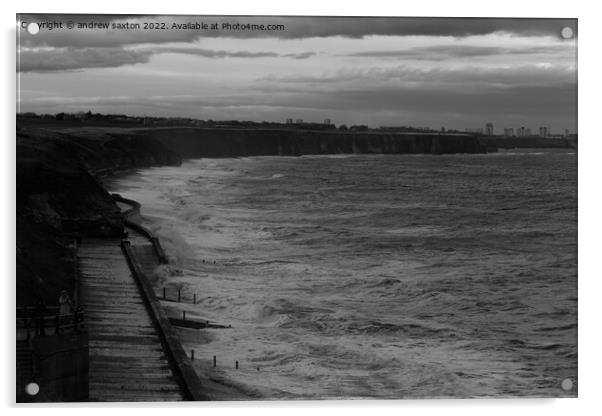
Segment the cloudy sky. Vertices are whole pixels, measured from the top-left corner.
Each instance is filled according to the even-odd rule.
[[[48,113],[87,111],[136,115],[179,116],[219,120],[229,119],[283,121],[288,117],[317,122],[329,117],[335,124],[404,125],[456,128],[460,129],[482,127],[488,122],[494,122],[496,133],[504,128],[551,126],[553,132],[576,131],[577,59],[577,21],[572,19],[463,19],[429,18],[366,18],[171,16],[64,16],[20,15],[20,22],[63,22],[63,28],[48,30],[43,25],[38,34],[32,35],[22,28],[18,32],[18,71],[20,79],[20,111]],[[165,29],[67,29],[67,23],[145,23],[165,24]],[[222,30],[223,23],[284,25],[277,30]],[[209,29],[176,29],[172,24],[207,23]],[[565,40],[560,31],[569,26],[575,35]],[[210,29],[212,24],[218,24],[219,30]]]

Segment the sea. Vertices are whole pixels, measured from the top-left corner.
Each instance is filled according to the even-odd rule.
[[[329,155],[290,157],[252,157],[186,160],[180,167],[156,167],[130,172],[111,184],[111,191],[141,202],[144,223],[158,234],[171,263],[155,272],[157,294],[164,288],[173,300],[179,289],[189,318],[231,327],[202,329],[205,337],[195,347],[196,359],[211,362],[213,355],[222,374],[238,387],[268,399],[532,397],[576,397],[577,391],[577,154],[571,149],[536,149],[471,155]]]

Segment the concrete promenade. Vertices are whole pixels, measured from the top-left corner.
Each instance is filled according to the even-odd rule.
[[[182,347],[178,330],[173,327],[155,292],[152,280],[157,267],[167,263],[167,258],[157,237],[148,229],[140,224],[140,205],[136,202],[113,195],[124,215],[127,239],[85,239],[78,251],[80,278],[81,303],[85,307],[90,337],[90,400],[114,401],[229,400],[243,400],[252,398],[228,383],[215,379],[212,369],[202,367],[202,374],[197,373],[201,362],[192,362]]]
[[[94,401],[177,401],[185,398],[165,354],[157,328],[151,316],[120,246],[121,241],[117,239],[88,239],[83,241],[78,250],[78,259],[80,275],[81,304],[85,307],[89,338],[89,400]]]

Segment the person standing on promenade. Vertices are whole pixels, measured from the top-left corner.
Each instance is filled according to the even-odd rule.
[[[68,294],[67,290],[62,290],[59,299],[59,313],[61,324],[67,320],[66,316],[73,314],[73,303]]]
[[[72,313],[73,309],[73,304],[66,290],[62,290],[59,299],[59,315],[67,315]]]

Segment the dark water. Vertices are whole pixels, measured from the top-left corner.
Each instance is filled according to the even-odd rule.
[[[141,202],[149,225],[159,232],[174,265],[159,284],[197,294],[199,304],[187,308],[191,315],[233,325],[231,330],[209,330],[210,344],[192,346],[229,364],[239,359],[241,369],[224,368],[225,375],[268,397],[378,397],[389,398],[505,396],[575,396],[577,387],[577,155],[564,151],[437,156],[409,155],[369,155],[287,158],[202,159],[186,162],[182,167],[148,169],[119,180],[114,190]],[[573,383],[572,389],[563,390],[560,383],[568,377]]]

